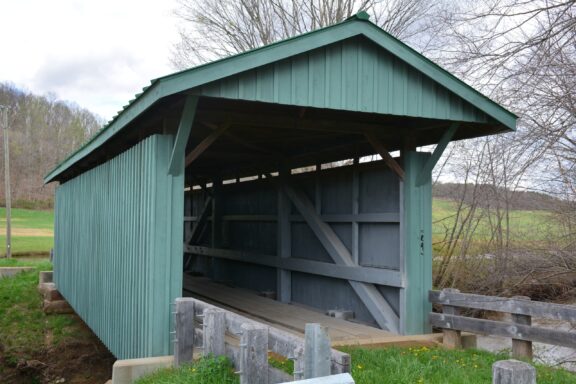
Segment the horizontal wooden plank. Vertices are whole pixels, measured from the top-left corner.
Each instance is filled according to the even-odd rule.
[[[198,246],[185,245],[185,252],[195,254],[267,266],[281,269],[355,281],[402,288],[404,285],[402,274],[398,271],[386,269],[362,267],[363,266],[348,266],[294,258],[281,258],[274,255],[269,255],[247,252]]]
[[[333,214],[321,215],[322,221],[330,223],[348,223],[352,222],[367,223],[399,223],[400,220],[399,213],[378,213],[376,214]],[[277,222],[277,215],[222,215],[222,221],[253,222]],[[290,222],[304,222],[304,218],[300,215],[290,215]],[[193,216],[186,216],[184,220],[187,221],[193,221],[197,220],[197,217]]]
[[[486,310],[525,315],[550,319],[576,322],[576,306],[548,303],[519,299],[460,293],[440,291],[429,291],[429,302],[459,307]]]
[[[458,330],[495,336],[509,337],[515,339],[538,342],[572,348],[576,348],[576,333],[569,332],[517,324],[507,322],[479,319],[460,316],[436,313],[429,313],[429,319],[432,326],[440,328]]]

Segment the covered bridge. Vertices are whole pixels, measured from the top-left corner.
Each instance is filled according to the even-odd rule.
[[[371,23],[363,12],[343,23],[151,81],[103,130],[48,174],[44,182],[60,182],[56,192],[54,277],[57,288],[118,359],[170,354],[171,303],[183,294],[183,280],[224,282],[230,286],[273,293],[278,301],[303,305],[320,310],[345,309],[354,312],[355,321],[404,335],[428,332],[428,291],[431,287],[431,171],[449,141],[514,131],[516,117]],[[420,152],[417,147],[438,144],[433,153]],[[365,162],[362,158],[379,153],[383,160]],[[399,150],[399,158],[389,155]]]

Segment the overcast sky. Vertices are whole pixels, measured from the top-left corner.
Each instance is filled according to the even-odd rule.
[[[171,48],[177,39],[177,20],[172,13],[177,1],[171,0],[0,0],[0,82],[10,82],[21,88],[40,94],[54,93],[59,99],[75,102],[108,120],[152,79],[176,71],[170,66],[169,57]]]

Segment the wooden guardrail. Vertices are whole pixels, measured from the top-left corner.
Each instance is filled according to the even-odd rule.
[[[450,347],[461,347],[460,331],[512,338],[513,350],[513,357],[532,357],[532,342],[538,342],[572,348],[576,348],[576,333],[562,330],[532,326],[531,321],[533,317],[571,322],[576,322],[576,306],[556,304],[532,301],[526,297],[515,297],[509,298],[460,293],[457,289],[445,289],[441,291],[429,291],[429,298],[430,302],[442,305],[443,313],[429,313],[429,321],[433,327],[441,328],[444,333],[444,343]],[[511,321],[501,321],[482,319],[464,316],[460,313],[462,308],[501,312],[511,314]]]
[[[307,324],[304,339],[295,335],[212,305],[194,298],[177,298],[175,304],[175,325],[174,358],[176,366],[191,361],[194,347],[203,349],[203,355],[225,355],[231,359],[239,375],[241,384],[270,384],[305,379],[325,377],[320,383],[349,383],[349,376],[345,375],[327,379],[327,376],[350,372],[350,355],[330,348],[330,342],[326,329],[319,324]],[[268,365],[268,351],[294,361],[294,373],[293,377]]]

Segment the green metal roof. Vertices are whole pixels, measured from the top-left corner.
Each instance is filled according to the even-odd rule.
[[[369,21],[366,13],[362,12],[341,23],[281,41],[256,49],[199,66],[156,79],[130,102],[100,131],[91,139],[50,172],[43,180],[47,183],[53,181],[63,172],[90,154],[119,132],[137,117],[161,99],[167,96],[196,88],[198,94],[214,95],[214,90],[206,87],[212,83],[249,71],[254,70],[318,49],[357,37],[369,40],[374,45],[383,49],[387,54],[402,62],[405,66],[438,84],[446,90],[454,94],[509,130],[515,130],[517,116],[507,110],[480,93]],[[386,113],[386,110],[376,108],[370,112]],[[407,116],[415,116],[408,110],[399,112]],[[309,103],[307,99],[293,104],[302,105]],[[320,107],[334,108],[334,105],[327,104]],[[229,93],[216,96],[230,97]],[[282,102],[282,100],[270,100],[270,102]],[[471,117],[479,113],[468,113]],[[358,111],[365,111],[358,106]],[[465,111],[458,114],[465,116]]]

